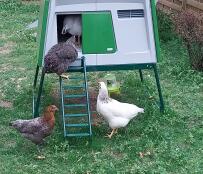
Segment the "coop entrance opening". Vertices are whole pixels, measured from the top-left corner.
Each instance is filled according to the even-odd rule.
[[[72,37],[75,38],[70,40],[74,41],[76,46],[80,49],[81,49],[82,41],[82,18],[81,14],[58,14],[57,17],[57,29],[58,43],[62,42],[66,42],[68,40]]]

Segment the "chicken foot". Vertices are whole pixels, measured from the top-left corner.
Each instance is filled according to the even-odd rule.
[[[69,76],[65,74],[61,74],[60,77],[64,78],[69,80]]]
[[[42,155],[42,149],[41,145],[37,145],[37,149],[39,154],[36,158],[42,160],[40,159],[45,159],[45,156]]]
[[[113,131],[109,134],[106,134],[108,135],[104,137],[108,137],[110,140],[111,138],[113,135],[114,133],[115,135],[118,131],[117,130],[119,129],[115,128],[111,130]]]

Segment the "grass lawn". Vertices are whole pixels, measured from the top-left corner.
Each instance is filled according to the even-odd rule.
[[[44,148],[45,160],[41,161],[35,159],[36,152],[36,147],[30,142],[24,139],[14,130],[8,126],[9,121],[21,118],[28,119],[32,117],[32,86],[36,64],[37,47],[33,33],[36,31],[26,31],[25,26],[37,18],[39,7],[36,3],[32,2],[22,4],[19,0],[4,0],[0,2],[0,174],[46,174],[93,173],[180,173],[184,174],[189,173],[203,173],[203,74],[195,71],[190,68],[186,50],[179,39],[175,39],[167,43],[161,43],[161,59],[159,65],[161,83],[166,106],[165,114],[161,114],[157,108],[147,95],[140,81],[137,71],[119,71],[117,74],[118,79],[122,82],[121,95],[120,100],[133,103],[145,108],[145,113],[139,116],[130,123],[127,128],[119,130],[118,134],[110,140],[103,136],[109,131],[107,124],[100,127],[93,128],[93,141],[91,146],[87,145],[80,139],[73,141],[78,145],[70,146],[68,140],[64,141],[62,130],[59,123],[59,116],[56,114],[57,122],[53,135],[48,138],[46,147]],[[58,99],[57,102],[52,94],[58,83],[58,78],[54,75],[50,75],[46,80],[44,95],[42,102],[44,106],[53,103],[58,105]],[[153,74],[147,71],[144,75],[147,84],[153,96],[157,96],[154,84],[154,79]],[[141,158],[139,154],[141,152],[145,153],[150,152],[150,154]],[[89,77],[93,82],[95,77],[90,73]],[[102,73],[96,75],[101,77]]]

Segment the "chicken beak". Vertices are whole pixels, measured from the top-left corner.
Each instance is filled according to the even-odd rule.
[[[52,110],[55,111],[59,111],[59,109],[54,105],[52,105]]]

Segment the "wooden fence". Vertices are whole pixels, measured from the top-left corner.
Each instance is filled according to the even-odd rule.
[[[193,10],[197,12],[203,12],[203,0],[158,0],[159,7],[160,6],[162,6],[167,8],[171,8],[171,9],[179,11],[179,10],[184,9],[189,9]]]
[[[174,11],[178,11],[182,10],[187,9],[194,11],[197,15],[203,25],[203,0],[158,0],[158,8],[161,9],[168,11],[166,12]]]

